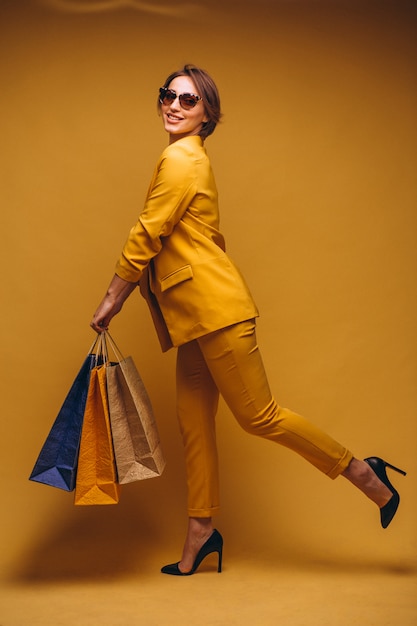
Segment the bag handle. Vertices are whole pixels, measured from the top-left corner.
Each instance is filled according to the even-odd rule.
[[[108,362],[108,350],[107,343],[108,343],[116,359],[119,363],[125,359],[121,351],[118,347],[108,331],[103,331],[102,335],[102,339],[105,346],[105,350],[107,359]]]
[[[89,351],[89,354],[94,354],[95,358],[95,366],[109,364],[109,347],[118,362],[119,363],[125,359],[121,351],[108,331],[103,331],[102,333],[98,333]]]
[[[97,334],[88,352],[88,354],[93,354],[96,348],[97,344],[99,340],[99,335]]]
[[[96,367],[105,364],[108,360],[108,353],[107,346],[104,336],[103,338],[103,333],[97,335],[89,350],[88,354],[93,355],[94,357],[94,366]]]

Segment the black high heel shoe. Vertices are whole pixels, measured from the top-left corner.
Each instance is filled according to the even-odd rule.
[[[378,477],[388,488],[393,494],[391,498],[387,503],[387,504],[380,508],[380,512],[381,524],[383,528],[387,528],[394,516],[398,508],[400,498],[399,494],[390,482],[387,476],[386,469],[388,467],[405,476],[406,472],[390,464],[378,457],[370,457],[363,460],[368,464]]]
[[[222,572],[222,559],[223,539],[220,533],[215,529],[211,535],[203,545],[197,554],[191,570],[188,572],[183,572],[178,568],[179,562],[162,567],[161,572],[167,574],[179,576],[186,576],[194,574],[197,569],[205,557],[212,553],[217,552],[218,554],[218,572]]]

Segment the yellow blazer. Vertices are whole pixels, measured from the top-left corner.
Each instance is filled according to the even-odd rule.
[[[247,286],[239,271],[226,254],[224,238],[219,231],[219,216],[216,186],[208,157],[201,138],[197,136],[190,136],[178,140],[166,148],[158,161],[148,192],[144,208],[136,224],[131,230],[116,267],[116,274],[127,281],[139,283],[141,292],[148,303],[163,352],[223,327],[258,316],[258,311]]]

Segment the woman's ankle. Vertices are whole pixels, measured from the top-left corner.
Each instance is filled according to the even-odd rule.
[[[355,486],[359,489],[371,500],[380,507],[385,505],[393,494],[389,490],[365,461],[360,460],[353,458],[351,462],[342,475],[350,481]]]
[[[188,530],[188,534],[192,536],[199,536],[204,537],[209,534],[213,531],[213,525],[211,517],[204,518],[198,517],[190,517],[189,520]]]

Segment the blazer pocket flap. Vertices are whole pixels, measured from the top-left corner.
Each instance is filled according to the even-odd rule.
[[[193,278],[193,271],[191,266],[187,265],[171,273],[166,276],[160,281],[161,287],[161,293],[176,285],[180,283]]]

